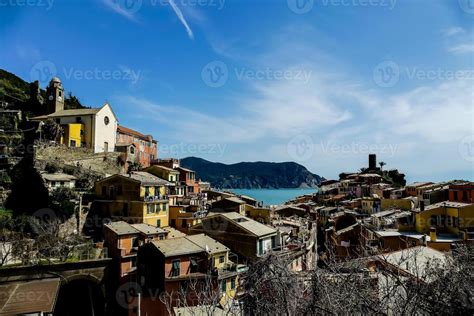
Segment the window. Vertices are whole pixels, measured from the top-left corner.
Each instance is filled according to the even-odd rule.
[[[231,286],[230,284],[231,289],[235,289],[235,278],[231,278]]]
[[[110,123],[110,120],[108,116],[105,116],[104,119],[104,124],[107,125]]]
[[[456,202],[458,199],[458,192],[457,191],[453,191],[453,198]]]
[[[227,288],[227,284],[226,280],[222,280],[221,283],[221,290],[224,294],[225,293]]]
[[[436,215],[432,215],[430,219],[430,225],[433,226],[437,225],[437,217]]]
[[[197,273],[198,271],[198,262],[196,258],[190,258],[190,273]]]
[[[70,140],[70,147],[76,147],[76,141],[74,140]]]
[[[117,188],[117,193],[118,195],[122,195],[123,194],[123,190],[122,185],[119,185]]]
[[[468,195],[466,190],[465,189],[462,193],[463,197],[462,198],[463,202],[468,202]]]
[[[161,227],[161,221],[159,218],[157,221],[157,225],[155,226],[160,227]]]
[[[272,236],[271,239],[271,245],[272,249],[276,248],[276,240],[275,236]]]
[[[152,204],[148,204],[147,207],[147,214],[152,214],[156,211],[154,209],[154,205]]]
[[[135,154],[135,148],[132,146],[130,146],[130,154]]]
[[[180,275],[180,260],[178,259],[172,261],[172,265],[171,276],[175,277]]]
[[[221,264],[225,262],[225,257],[226,256],[222,255],[220,256],[219,257],[219,263]]]
[[[258,243],[258,250],[257,250],[259,255],[262,255],[263,253],[263,240],[259,240]]]

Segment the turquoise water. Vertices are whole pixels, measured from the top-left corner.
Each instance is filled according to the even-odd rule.
[[[234,189],[229,191],[231,191],[237,194],[250,196],[254,198],[259,201],[263,201],[263,205],[275,205],[282,204],[287,201],[301,195],[315,193],[318,189]]]

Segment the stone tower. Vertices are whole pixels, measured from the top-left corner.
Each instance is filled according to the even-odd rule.
[[[50,82],[47,88],[46,92],[47,98],[46,103],[47,115],[58,111],[64,110],[64,89],[60,80],[58,77],[53,77]]]

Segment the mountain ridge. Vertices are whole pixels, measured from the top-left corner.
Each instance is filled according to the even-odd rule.
[[[308,171],[304,166],[294,162],[266,162],[262,161],[252,162],[242,162],[231,164],[226,164],[218,162],[213,162],[197,157],[189,157],[181,159],[181,165],[196,172],[196,177],[211,183],[212,187],[230,189],[254,189],[269,188],[273,189],[288,188],[314,188],[321,183],[321,177]]]

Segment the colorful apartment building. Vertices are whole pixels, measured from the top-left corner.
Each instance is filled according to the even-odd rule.
[[[197,288],[203,288],[221,301],[228,301],[235,296],[238,283],[238,266],[229,260],[229,249],[217,241],[203,234],[152,242],[139,249],[138,260],[138,269],[139,279],[143,280],[141,286],[145,291],[140,306],[142,315],[167,315],[163,302],[145,294],[166,292],[170,295],[174,293],[175,297],[182,293],[186,293],[185,301],[188,306],[200,304],[193,290]],[[180,303],[174,301],[170,303],[174,305]]]
[[[170,210],[169,215],[170,221],[170,226],[188,235],[189,228],[200,223],[201,223],[201,218],[205,217],[206,213],[201,211],[198,206],[190,205],[170,205]]]
[[[206,217],[202,219],[202,223],[194,226],[189,229],[190,234],[204,233],[224,244],[234,252],[241,256],[242,260],[254,260],[281,246],[281,242],[275,229],[260,223],[254,220],[241,215],[242,214],[232,212],[228,213],[210,214]]]
[[[179,171],[165,166],[157,165],[153,165],[143,170],[168,181],[173,184],[169,187],[170,191],[169,193],[170,197],[170,205],[177,205],[177,201],[181,198],[185,196],[186,189],[186,185],[179,182],[180,173]]]
[[[149,167],[153,160],[157,159],[158,143],[151,135],[144,135],[139,132],[129,128],[119,125],[117,127],[117,145],[120,147],[127,146],[128,150],[126,158],[127,164],[132,162],[140,164],[140,166],[144,168]],[[129,147],[132,143],[135,147]]]
[[[195,172],[192,170],[182,167],[178,167],[176,168],[180,173],[180,181],[186,185],[186,195],[190,195],[199,193],[200,192],[200,188],[199,183],[196,179]]]
[[[451,184],[449,187],[449,201],[456,202],[470,203],[474,203],[474,182],[465,182],[463,183],[459,183]]]
[[[474,240],[474,223],[472,219],[474,216],[474,204],[470,203],[466,203],[445,201],[440,203],[433,204],[425,207],[422,202],[420,207],[397,219],[399,232],[413,232],[425,235],[426,242],[431,246],[439,250],[449,250],[452,244],[457,242],[461,242],[469,240]]]
[[[95,187],[96,200],[93,206],[95,212],[102,218],[111,218],[125,221],[131,223],[143,223],[158,227],[164,227],[169,226],[169,208],[168,187],[173,184],[165,180],[146,172],[140,172],[136,171],[125,175],[114,175],[96,182]]]
[[[166,238],[168,234],[168,232],[160,228],[145,224],[130,224],[123,221],[118,221],[104,225],[104,246],[107,247],[109,257],[113,259],[114,262],[111,273],[118,276],[119,282],[121,284],[129,280],[128,278],[131,273],[136,271],[137,263],[137,257],[138,247],[154,240],[162,240]]]

